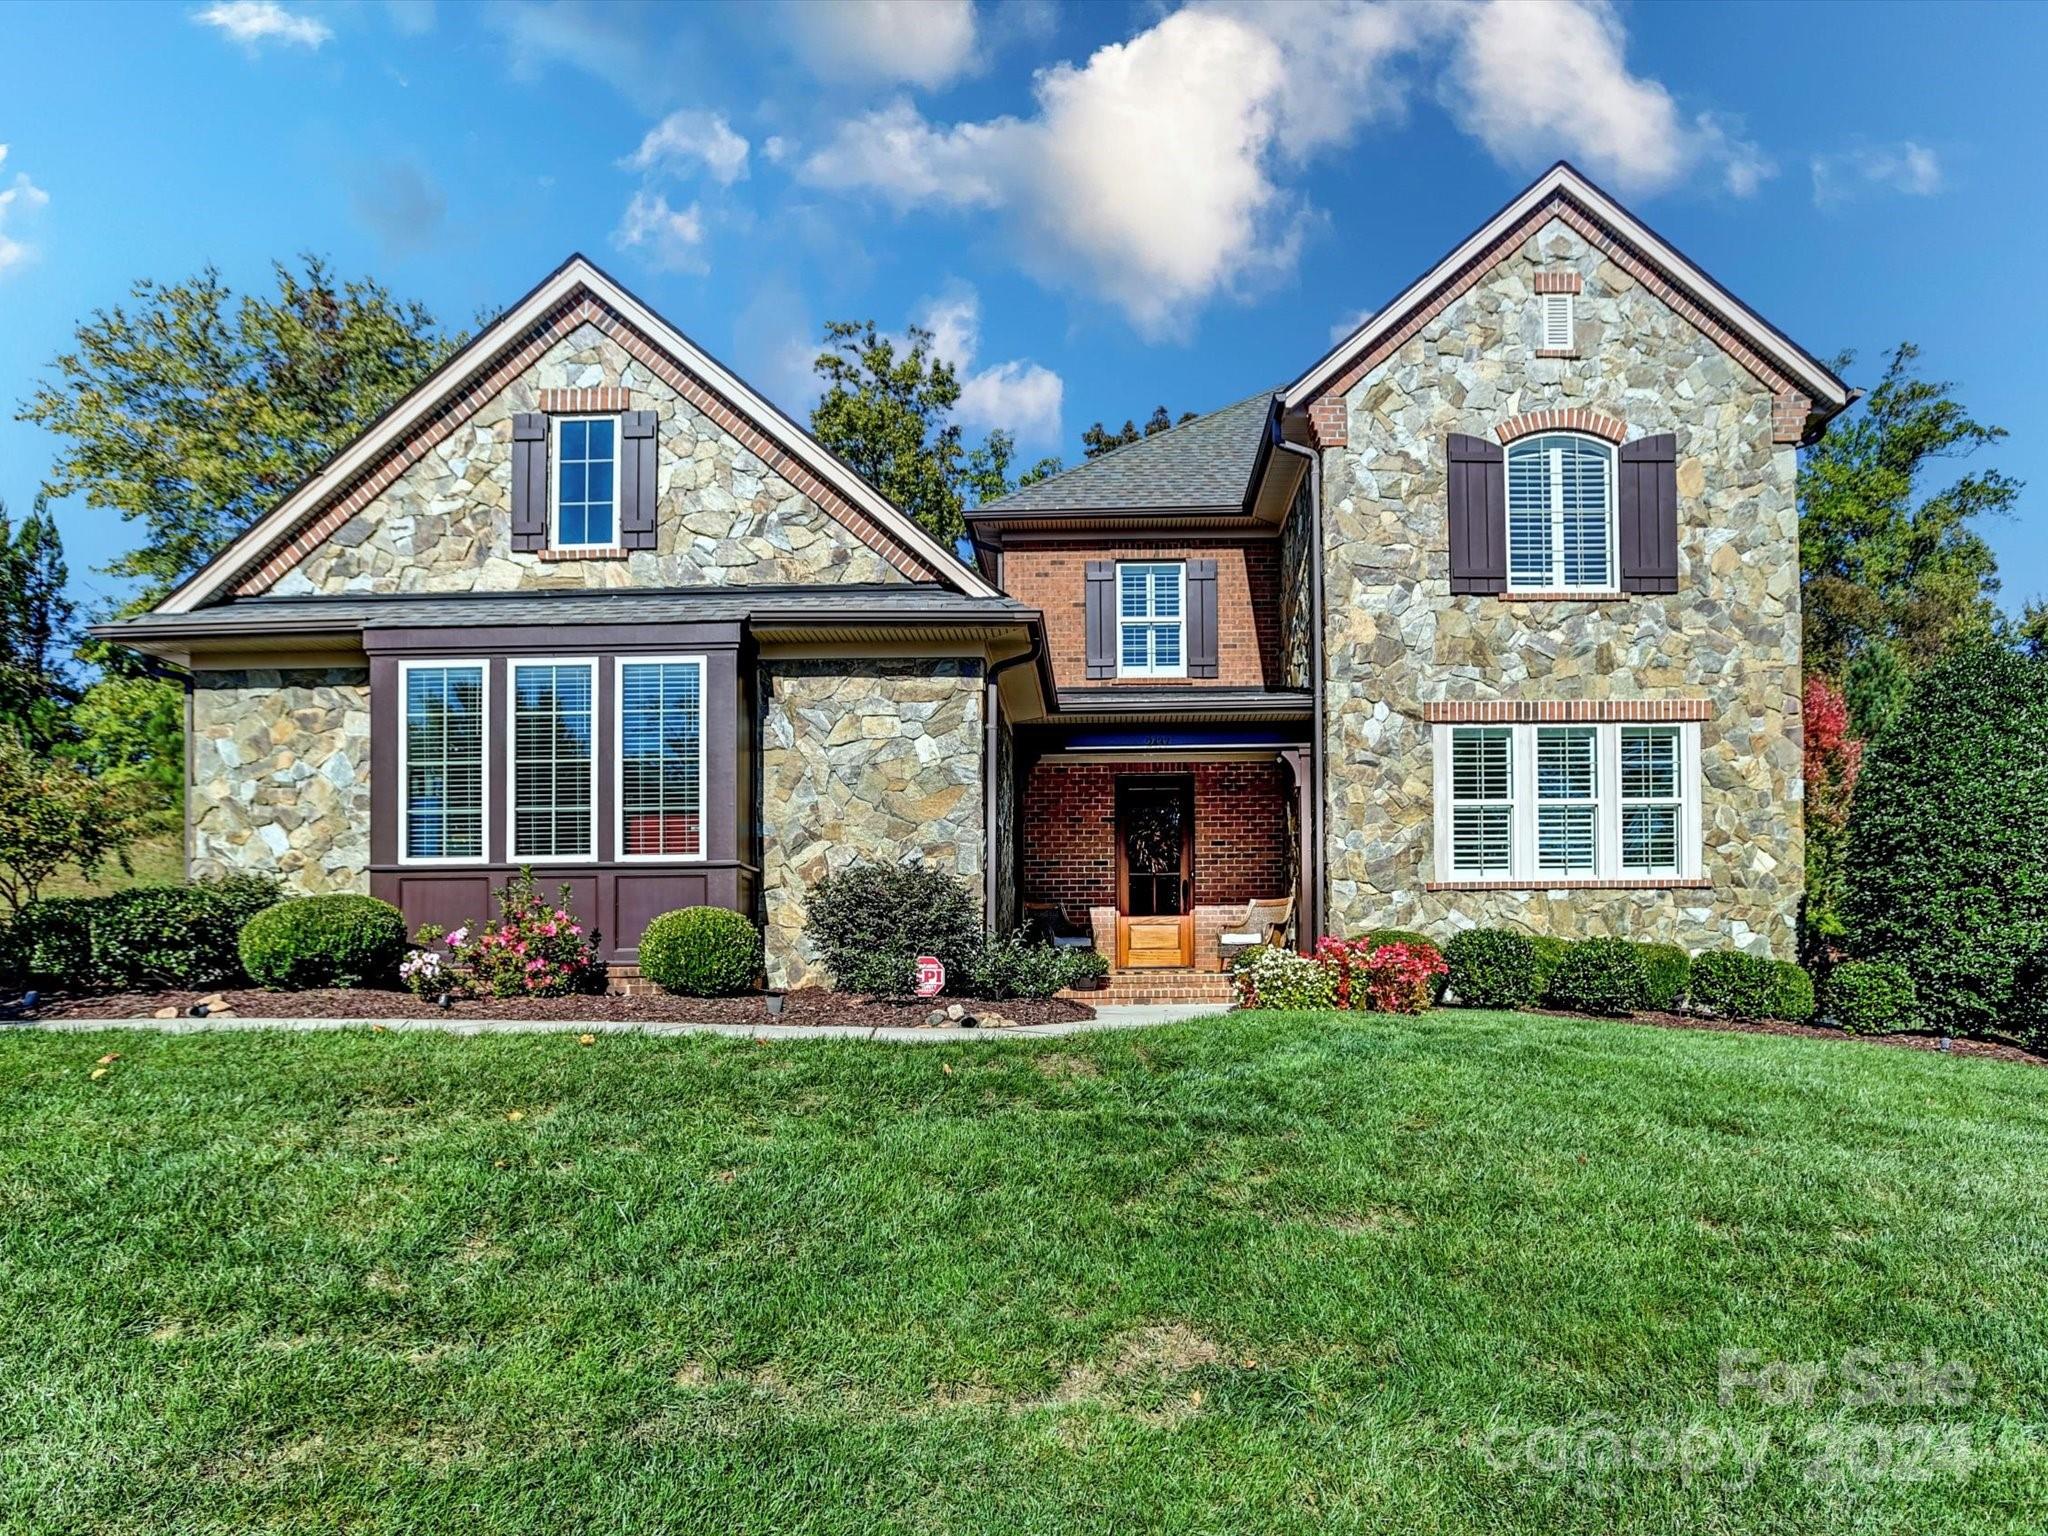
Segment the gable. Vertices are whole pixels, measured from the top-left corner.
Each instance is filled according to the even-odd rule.
[[[811,438],[580,256],[535,290],[162,604],[161,612],[181,613],[219,598],[320,593],[502,591],[523,588],[936,582],[975,595],[990,595],[987,584]],[[511,418],[522,411],[652,411],[657,417],[658,546],[603,558],[511,549]]]

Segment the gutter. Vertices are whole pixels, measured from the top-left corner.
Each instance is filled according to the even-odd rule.
[[[1028,650],[987,667],[985,677],[984,728],[985,733],[983,766],[985,839],[984,860],[984,930],[995,933],[998,894],[998,859],[999,820],[996,810],[1000,785],[998,762],[1000,727],[1000,676],[1012,668],[1044,662],[1045,643],[1042,625],[1033,628]]]
[[[1277,411],[1271,429],[1273,449],[1301,456],[1306,462],[1310,496],[1309,515],[1312,646],[1312,732],[1310,768],[1310,808],[1314,826],[1307,829],[1312,867],[1304,881],[1304,921],[1296,931],[1312,941],[1322,933],[1326,884],[1326,857],[1323,825],[1325,814],[1325,648],[1321,462],[1320,453],[1285,439],[1279,432]]]

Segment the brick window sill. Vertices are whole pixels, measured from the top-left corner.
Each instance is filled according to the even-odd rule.
[[[1575,349],[1546,349],[1538,348],[1534,355],[1539,359],[1575,359],[1581,356]]]
[[[1509,603],[1543,603],[1566,602],[1595,603],[1620,603],[1630,601],[1643,594],[1609,591],[1560,592],[1504,591],[1490,595],[1499,601]]]
[[[1532,893],[1559,890],[1644,890],[1711,889],[1710,879],[1646,878],[1607,879],[1569,879],[1548,881],[1501,880],[1429,881],[1424,888],[1431,892],[1517,891]]]
[[[545,548],[537,551],[538,559],[544,563],[563,563],[583,561],[619,561],[627,559],[630,552],[623,547],[613,547],[578,549],[559,549]]]

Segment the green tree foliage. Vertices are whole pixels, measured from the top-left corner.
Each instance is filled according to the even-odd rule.
[[[1842,690],[1848,710],[1851,734],[1862,740],[1870,740],[1889,727],[1904,709],[1911,695],[1911,679],[1895,645],[1880,641],[1862,648],[1850,663],[1843,678]]]
[[[16,731],[0,728],[0,897],[15,914],[36,899],[42,885],[58,868],[73,864],[88,879],[110,860],[127,869],[127,850],[148,828],[148,798],[134,787],[99,783],[72,762],[43,758],[32,751]]]
[[[1913,372],[1918,350],[1908,342],[1894,350],[1882,379],[1860,406],[1838,417],[1804,458],[1799,477],[1805,654],[1808,666],[1839,677],[1868,646],[1890,644],[1909,673],[1917,673],[1959,638],[1992,631],[1997,624],[1995,558],[1975,527],[1978,518],[2010,512],[2022,485],[1992,468],[1965,473],[1948,483],[1928,488],[1942,461],[1963,458],[2004,439],[2004,429],[1979,423],[1952,395],[1953,384],[1922,379]]]
[[[296,269],[275,263],[276,293],[235,295],[212,266],[181,283],[138,282],[131,305],[95,310],[19,413],[60,438],[59,456],[44,491],[53,496],[83,495],[87,503],[144,525],[141,542],[106,569],[144,583],[141,606],[153,602],[206,562],[227,540],[270,508],[454,351],[466,338],[442,333],[430,312],[367,279],[339,283],[323,261],[307,254]]]
[[[1150,437],[1193,419],[1195,412],[1184,412],[1176,421],[1162,404],[1156,407],[1141,429],[1129,418],[1120,428],[1112,429],[1099,420],[1081,433],[1085,457],[1090,459]]]
[[[1860,958],[1896,962],[1911,974],[1928,1024],[1959,1034],[2007,1033],[2048,1043],[2048,1000],[2033,981],[2048,965],[2048,821],[2040,812],[2048,800],[2048,661],[1989,639],[1960,643],[1916,682],[1912,711],[1873,742],[1864,757],[1850,819],[1844,903],[1852,952]]]
[[[65,593],[68,576],[60,535],[42,498],[18,527],[12,525],[4,503],[0,503],[0,727],[13,727],[36,751],[47,752],[66,736],[65,709],[76,696],[67,665],[76,611]]]
[[[181,803],[183,791],[183,690],[177,683],[156,677],[108,675],[88,687],[69,717],[74,736],[62,753],[109,783],[146,785],[163,806]]]
[[[913,325],[903,348],[869,322],[831,321],[824,326],[825,349],[815,359],[813,367],[828,387],[810,416],[813,434],[867,481],[949,548],[965,533],[964,509],[1008,492],[1015,439],[999,430],[971,449],[951,416],[961,390],[953,367],[932,353],[932,332]]]

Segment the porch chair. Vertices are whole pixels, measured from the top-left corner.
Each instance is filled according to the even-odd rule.
[[[1240,930],[1223,932],[1218,935],[1220,969],[1229,973],[1234,956],[1251,947],[1264,944],[1279,945],[1284,943],[1293,912],[1294,897],[1276,900],[1253,900],[1248,905]]]
[[[1091,950],[1095,947],[1092,931],[1070,923],[1059,904],[1028,904],[1023,908],[1025,925],[1038,933],[1057,950]]]

